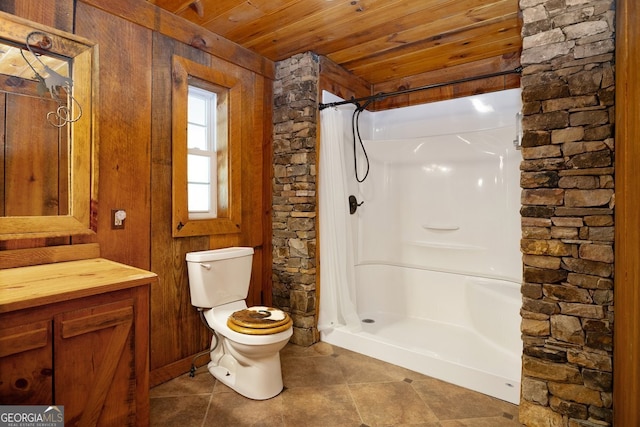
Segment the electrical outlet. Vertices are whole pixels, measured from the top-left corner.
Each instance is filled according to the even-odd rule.
[[[125,227],[126,212],[122,209],[112,209],[111,212],[111,228],[114,229],[124,229]]]

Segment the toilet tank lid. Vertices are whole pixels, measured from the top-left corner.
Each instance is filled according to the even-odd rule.
[[[186,261],[201,262],[214,261],[247,256],[254,254],[254,249],[250,247],[231,247],[229,248],[218,249],[205,251],[191,252],[186,254]]]

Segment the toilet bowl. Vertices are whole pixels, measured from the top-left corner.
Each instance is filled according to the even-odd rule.
[[[279,352],[287,343],[292,335],[292,327],[283,331],[271,334],[254,335],[237,332],[229,328],[227,324],[229,318],[234,312],[248,308],[243,301],[226,304],[204,312],[204,316],[208,324],[218,333],[219,339],[217,347],[211,349],[211,360],[208,365],[209,372],[224,384],[246,397],[257,400],[268,399],[277,395],[282,391],[283,385]]]
[[[203,317],[208,326],[215,331],[210,350],[211,360],[208,364],[208,370],[219,381],[246,397],[257,400],[269,399],[282,391],[283,385],[279,352],[287,343],[292,335],[292,322],[288,314],[270,307],[247,307],[245,300],[248,293],[253,248],[227,248],[225,249],[187,253],[187,261],[192,304],[202,310]]]

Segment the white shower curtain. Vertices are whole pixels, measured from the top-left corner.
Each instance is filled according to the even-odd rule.
[[[355,306],[355,289],[354,248],[351,221],[348,209],[348,195],[345,168],[345,129],[343,112],[336,108],[327,108],[321,111],[321,134],[319,168],[319,217],[328,221],[319,225],[320,273],[320,301],[318,330],[323,331],[340,326],[356,331],[362,327]]]

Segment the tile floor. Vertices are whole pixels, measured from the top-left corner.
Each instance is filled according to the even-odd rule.
[[[276,397],[263,401],[255,401],[245,398],[214,379],[204,367],[199,368],[192,379],[187,374],[151,389],[151,427],[225,426],[256,426],[335,427],[342,426],[365,427],[388,426],[457,427],[515,427],[520,425],[517,421],[517,406],[500,400],[453,385],[325,343],[320,343],[307,348],[289,344],[280,352],[285,390]]]

